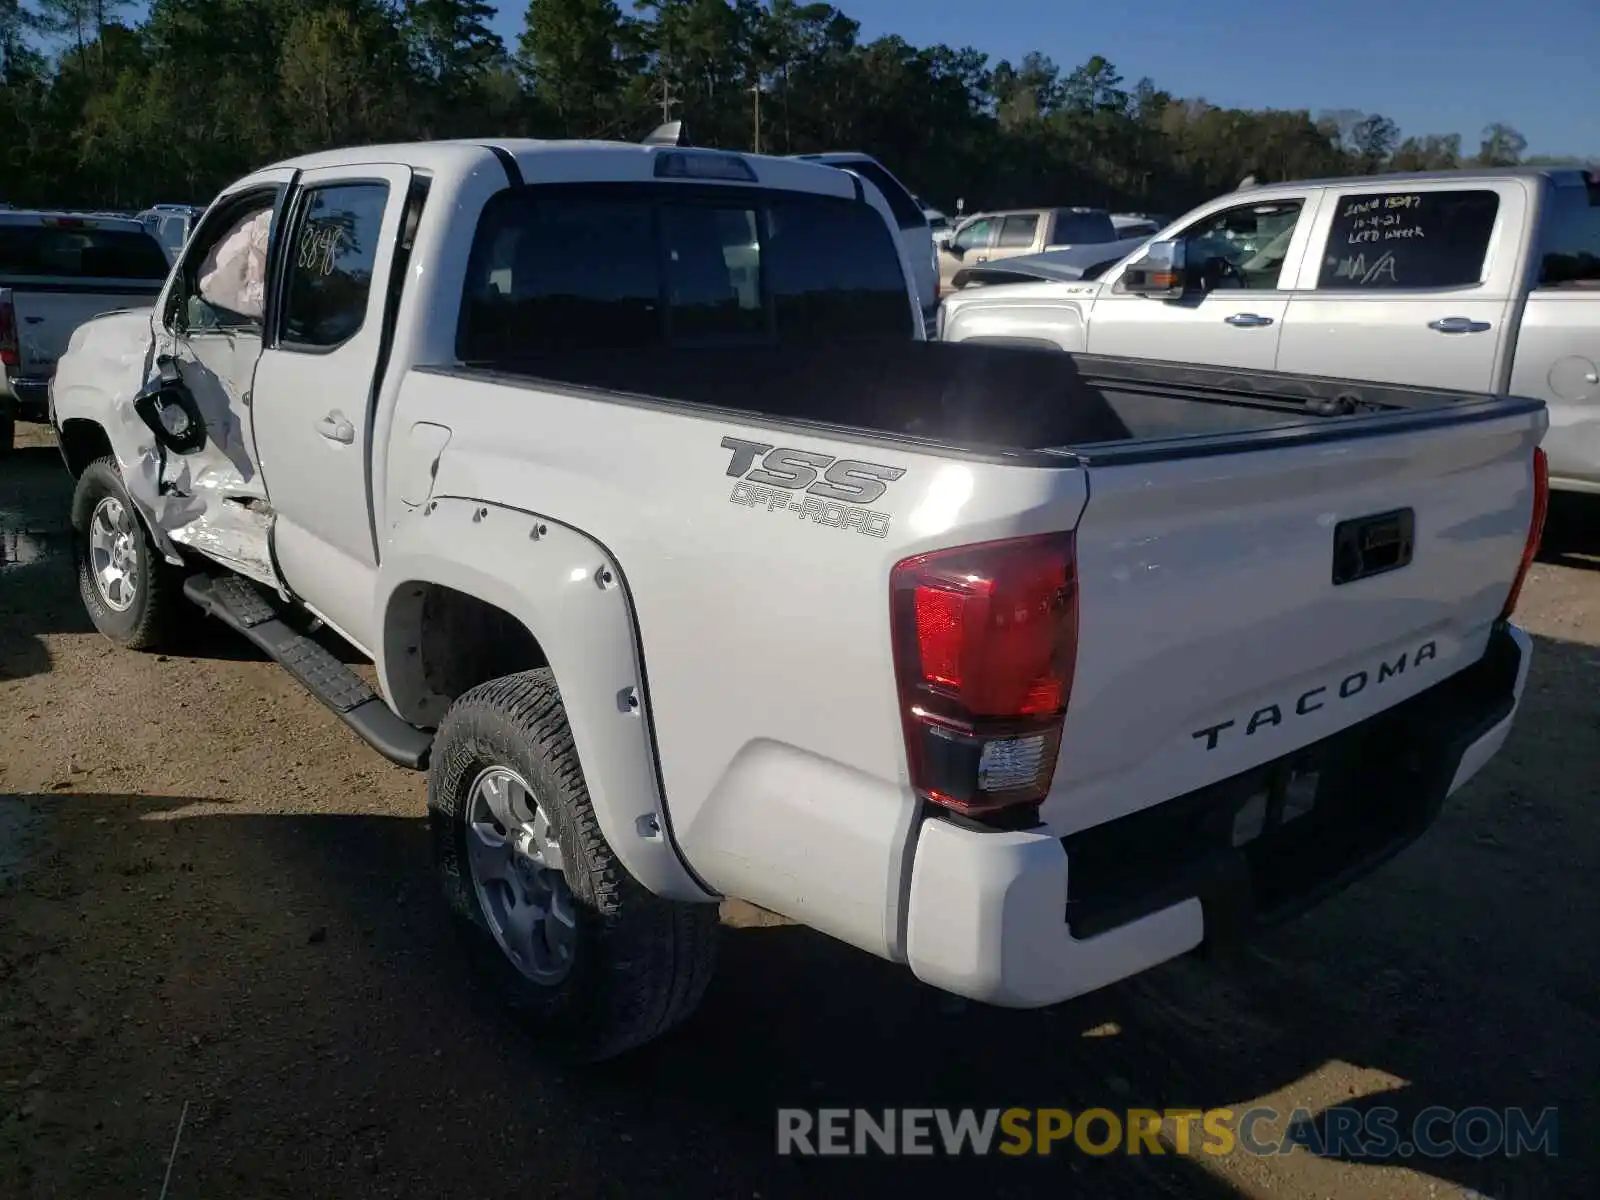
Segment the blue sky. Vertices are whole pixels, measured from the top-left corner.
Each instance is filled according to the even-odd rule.
[[[1126,4],[1105,0],[841,0],[837,6],[861,23],[864,39],[894,32],[915,44],[970,44],[998,60],[1040,50],[1067,70],[1097,52],[1111,60],[1130,83],[1143,74],[1175,93],[1230,106],[1323,109],[1354,108],[1384,113],[1399,124],[1403,134],[1461,133],[1464,148],[1475,151],[1482,126],[1504,120],[1527,136],[1530,153],[1600,153],[1600,0],[1380,0],[1335,4],[1315,0],[1191,3],[1157,0]],[[503,3],[496,27],[510,42],[520,32],[525,3]]]

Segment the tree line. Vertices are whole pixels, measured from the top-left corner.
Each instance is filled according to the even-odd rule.
[[[1361,111],[1241,110],[1174,95],[1146,77],[1130,83],[1101,55],[1067,71],[1041,52],[998,63],[973,47],[915,46],[894,35],[863,41],[859,23],[830,4],[777,0],[640,0],[626,12],[613,0],[528,0],[521,33],[510,46],[489,28],[496,8],[482,0],[151,0],[140,20],[130,0],[0,0],[0,200],[13,205],[134,207],[161,201],[204,203],[224,184],[269,161],[328,147],[393,140],[485,136],[598,137],[636,141],[662,120],[682,119],[696,144],[787,154],[830,149],[867,150],[930,202],[952,211],[959,196],[970,210],[1043,202],[1176,214],[1241,182],[1523,162],[1526,140],[1508,124],[1491,124],[1474,150],[1456,134],[1404,136],[1390,118]]]

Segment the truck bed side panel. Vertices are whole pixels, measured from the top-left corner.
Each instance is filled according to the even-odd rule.
[[[581,530],[604,546],[621,569],[644,651],[648,706],[673,835],[697,875],[713,887],[808,922],[877,953],[894,953],[900,888],[915,806],[905,773],[904,745],[889,638],[889,572],[905,556],[961,542],[1072,528],[1083,509],[1083,471],[1071,466],[1021,468],[809,429],[658,406],[604,402],[588,394],[416,371],[401,386],[394,419],[398,443],[419,420],[449,425],[453,432],[438,462],[431,495],[498,502]],[[827,488],[827,470],[841,460],[854,460],[853,477],[835,473],[840,492],[884,482],[881,495],[845,503],[796,484]],[[398,461],[389,473],[390,540],[405,538],[408,482]],[[590,573],[594,563],[551,559],[550,571]],[[837,869],[794,873],[806,861],[828,861]],[[560,628],[532,628],[536,637],[561,637]]]

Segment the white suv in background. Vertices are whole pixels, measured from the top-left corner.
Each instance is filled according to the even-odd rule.
[[[915,196],[892,173],[873,157],[861,152],[829,152],[790,156],[849,170],[872,182],[883,194],[895,218],[904,252],[913,277],[926,327],[931,332],[935,326],[940,299],[938,262],[933,233],[928,216]]]

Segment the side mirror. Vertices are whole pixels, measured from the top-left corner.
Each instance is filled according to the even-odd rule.
[[[197,404],[177,374],[176,364],[164,356],[158,363],[160,376],[135,398],[133,405],[136,413],[162,446],[171,452],[182,455],[196,452],[206,444],[206,427]]]
[[[1184,242],[1177,240],[1151,242],[1137,259],[1126,268],[1117,286],[1117,290],[1150,298],[1179,299],[1184,295],[1187,281],[1186,247]]]
[[[952,240],[946,242],[943,248],[945,251],[958,260],[964,258],[965,250],[960,244]]]

